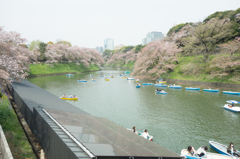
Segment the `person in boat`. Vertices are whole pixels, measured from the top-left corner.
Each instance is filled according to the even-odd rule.
[[[236,156],[240,157],[240,152],[239,154],[238,150],[234,149],[234,146],[232,142],[231,142],[227,148],[227,152],[233,155],[234,156]]]
[[[72,98],[74,97],[70,94],[68,98]]]
[[[141,136],[145,138],[146,139],[148,139],[149,135],[147,131],[147,129],[145,129]]]
[[[62,97],[62,98],[66,98],[66,97],[65,93]]]
[[[74,98],[76,98],[75,94],[73,97]]]
[[[197,154],[194,148],[195,147],[189,146],[188,147],[188,151],[191,156],[195,156]]]
[[[132,131],[133,132],[137,134],[136,127],[134,125]]]
[[[234,103],[232,103],[232,107],[234,107]]]
[[[202,147],[200,147],[196,152],[199,157],[204,157],[202,156],[207,157],[205,156],[208,149],[208,147],[206,146]]]

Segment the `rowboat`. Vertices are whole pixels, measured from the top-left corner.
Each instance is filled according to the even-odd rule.
[[[143,85],[154,85],[151,83],[143,83]]]
[[[78,97],[72,98],[66,98],[60,97],[61,99],[66,100],[78,100]]]
[[[162,91],[156,91],[156,93],[161,94],[167,94],[167,91],[166,93],[163,89]]]
[[[154,84],[156,88],[157,87],[167,87],[167,85],[159,84]]]
[[[160,84],[161,83],[166,83],[166,81],[159,81],[158,83]]]
[[[215,150],[221,154],[229,156],[233,156],[231,154],[227,152],[227,146],[213,141],[209,141],[210,146]]]
[[[100,75],[100,77],[105,77],[102,75]]]
[[[128,80],[134,80],[134,78],[130,77],[128,78],[126,79]]]
[[[233,100],[229,100],[225,102],[230,103],[229,104],[226,104],[224,105],[224,109],[234,112],[238,112],[236,113],[240,112],[240,107],[235,107],[237,106],[229,105],[232,104],[239,104],[240,102]]]
[[[140,88],[142,86],[140,85],[136,85],[136,88]]]
[[[182,87],[181,85],[177,85],[173,84],[175,85],[169,85],[168,88],[179,89],[183,88]]]
[[[212,89],[211,88],[207,89],[203,89],[203,91],[212,92],[218,92],[220,91],[216,89]]]
[[[200,159],[204,158],[215,159],[234,159],[230,156],[228,156],[216,153],[211,153],[207,152],[205,156],[200,157],[196,156],[191,156],[188,151],[187,149],[183,149],[181,152],[181,156],[184,156],[185,158],[192,159]]]
[[[87,82],[87,80],[77,80],[77,82]]]
[[[96,82],[98,80],[93,79],[90,81]]]
[[[140,80],[138,79],[136,79],[136,82],[140,82]]]
[[[73,76],[73,74],[66,74],[66,76]]]
[[[107,79],[106,77],[105,81],[109,81],[108,77]]]
[[[141,137],[145,137],[143,135],[144,130],[140,130],[142,131],[138,131],[138,135],[143,136]],[[153,136],[149,135],[148,135],[146,139],[152,141],[153,141]]]
[[[126,74],[127,74],[131,73],[128,71],[123,72]]]
[[[240,107],[232,106],[229,104],[225,104],[224,107],[224,109],[234,112],[238,112],[236,113],[240,112]]]
[[[185,87],[185,90],[200,90],[200,88],[187,87]]]
[[[92,76],[92,74],[89,75]]]
[[[111,78],[114,78],[114,76],[111,76]]]
[[[240,95],[240,92],[236,92],[228,91],[223,91],[224,94],[229,94],[236,95]]]
[[[123,79],[127,79],[127,77],[122,77]]]

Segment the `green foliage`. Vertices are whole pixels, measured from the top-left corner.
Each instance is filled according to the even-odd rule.
[[[127,52],[133,49],[135,47],[133,46],[124,46],[118,51],[126,53]]]
[[[9,104],[10,104],[8,100],[7,96],[3,95],[3,99],[1,100],[0,101],[0,122],[1,126],[10,116],[11,118],[11,109],[9,108]]]
[[[46,58],[45,53],[47,44],[43,42],[40,42],[39,46],[39,50],[38,51],[40,52],[40,56],[38,58],[39,61],[46,61]]]
[[[0,91],[0,98],[4,97],[3,96],[2,91],[1,93],[1,88]]]
[[[111,57],[109,56],[113,54],[113,50],[105,49],[102,55],[103,57],[107,56],[105,57]]]
[[[55,63],[53,64],[30,64],[29,66],[30,70],[29,74],[32,75],[50,74],[59,73],[63,73],[80,72],[93,71],[97,71],[101,69],[96,65],[90,65],[90,67],[88,68],[82,64],[77,65],[76,63]]]
[[[28,141],[16,115],[12,109],[10,108],[9,107],[10,104],[8,99],[4,94],[4,98],[1,100],[0,101],[0,123],[2,127],[13,156],[15,158],[19,158],[36,159],[36,157],[32,150],[32,149]]]
[[[191,25],[194,23],[182,23],[180,24],[179,24],[173,27],[168,31],[167,35],[169,35],[173,33],[174,31],[175,33],[180,31],[183,27],[189,24]]]
[[[140,45],[142,44],[135,46],[134,50],[136,54],[137,53],[139,52],[147,45]]]
[[[29,50],[31,50],[32,51],[37,45],[38,47],[41,42],[40,40],[33,40],[29,45]]]
[[[71,45],[72,47],[71,42],[65,41],[58,41],[57,44],[65,44],[71,47]]]
[[[234,20],[234,16],[238,13],[240,13],[240,8],[238,8],[238,9],[234,11],[235,10],[222,11],[218,11],[208,16],[203,22],[206,22],[213,18],[220,18],[218,19],[231,18],[229,19]]]

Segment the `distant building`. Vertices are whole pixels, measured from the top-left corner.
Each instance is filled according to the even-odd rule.
[[[104,51],[105,49],[114,50],[114,41],[115,40],[111,39],[108,38],[104,40]]]
[[[162,32],[158,32],[154,31],[149,33],[145,36],[147,37],[142,40],[142,45],[145,45],[158,39],[162,39],[164,36]]]
[[[117,50],[123,47],[125,45],[121,44],[116,46],[115,45],[114,50]]]
[[[103,53],[103,47],[99,46],[95,48],[97,50],[101,53]]]

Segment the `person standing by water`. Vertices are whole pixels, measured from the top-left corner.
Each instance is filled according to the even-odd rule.
[[[234,155],[232,156],[236,156],[240,157],[240,153],[236,150],[235,151],[234,146],[232,142],[231,142],[227,148],[227,151],[228,153]]]

